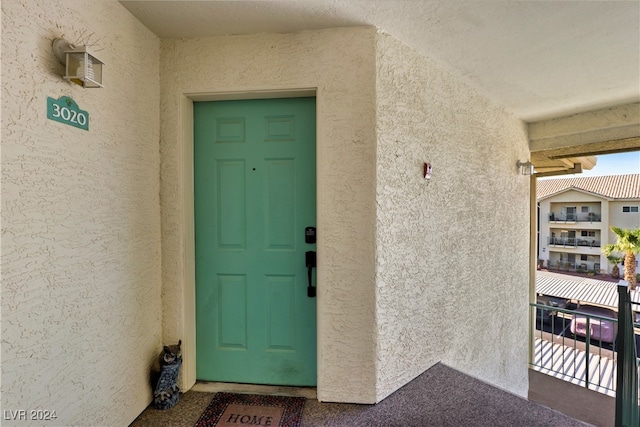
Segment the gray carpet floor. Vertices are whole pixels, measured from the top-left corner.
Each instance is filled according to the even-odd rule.
[[[308,399],[305,405],[302,426],[405,427],[436,427],[461,426],[550,427],[583,427],[588,425],[560,413],[494,387],[442,364],[437,364],[409,383],[376,405],[322,403]],[[162,411],[149,407],[132,423],[131,427],[162,426],[193,426],[213,397],[213,393],[205,393],[188,391],[181,396],[177,405],[171,409]]]

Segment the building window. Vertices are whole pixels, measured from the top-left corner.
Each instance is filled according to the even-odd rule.
[[[581,261],[587,261],[588,256],[583,254],[582,253],[580,257]]]
[[[637,206],[623,206],[622,211],[624,213],[638,213],[639,211],[639,207]]]
[[[589,207],[587,206],[581,206],[581,212],[584,213],[588,213],[589,211]]]
[[[581,237],[594,237],[596,236],[596,232],[594,231],[590,231],[582,230],[581,233]]]

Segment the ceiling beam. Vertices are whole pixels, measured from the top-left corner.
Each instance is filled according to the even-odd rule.
[[[558,148],[532,152],[532,156],[535,152],[535,154],[551,159],[562,159],[570,157],[577,157],[592,156],[636,151],[640,151],[640,137],[634,137],[625,139],[604,141],[568,147]]]
[[[563,149],[568,149],[565,157],[571,156],[601,154],[626,151],[632,151],[640,149],[640,102],[588,112],[560,118],[552,119],[528,124],[529,144],[531,152]]]
[[[575,174],[582,173],[582,163],[575,163],[572,168],[550,171],[542,171],[540,172],[536,171],[535,176],[538,177],[555,176],[560,175],[571,174]]]

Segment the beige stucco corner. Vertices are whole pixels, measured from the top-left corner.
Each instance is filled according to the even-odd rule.
[[[315,93],[317,101],[319,271],[318,320],[318,400],[326,401],[376,403],[441,359],[459,369],[521,395],[526,395],[527,337],[529,198],[529,180],[517,174],[515,162],[528,157],[525,124],[397,41],[371,28],[346,28],[293,34],[222,37],[182,41],[162,41],[162,126],[161,130],[163,223],[163,293],[165,337],[186,337],[187,358],[184,379],[187,388],[195,381],[193,291],[191,145],[191,105],[194,100],[247,98]],[[434,164],[434,178],[427,182],[420,176],[424,160]],[[490,312],[479,309],[478,304],[491,304]],[[514,237],[505,245],[504,231]],[[495,256],[487,253],[487,247],[497,248]]]
[[[517,174],[516,160],[527,160],[529,151],[525,124],[521,121],[388,34],[378,33],[376,43],[376,109],[377,113],[376,184],[376,382],[378,399],[385,397],[438,361],[522,396],[527,393],[529,262],[529,178]],[[421,175],[424,161],[432,165],[432,177],[428,181]]]

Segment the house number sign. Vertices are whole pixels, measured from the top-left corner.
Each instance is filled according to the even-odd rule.
[[[77,103],[71,98],[66,96],[62,96],[56,100],[56,99],[49,97],[47,99],[47,117],[52,120],[82,129],[88,130],[89,120],[89,113],[80,109]]]

